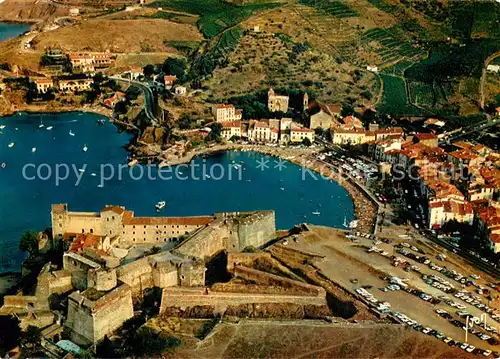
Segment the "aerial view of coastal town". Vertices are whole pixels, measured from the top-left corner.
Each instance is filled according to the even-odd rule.
[[[0,0],[0,358],[500,358],[500,0]]]

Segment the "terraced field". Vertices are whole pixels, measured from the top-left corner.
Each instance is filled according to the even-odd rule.
[[[186,12],[192,14],[200,15],[197,25],[206,38],[212,38],[226,29],[236,25],[252,15],[256,11],[280,6],[280,4],[271,2],[267,3],[265,2],[253,4],[238,6],[230,4],[221,0],[170,0],[166,1],[156,1],[149,5],[152,7],[161,7],[165,9],[169,9]]]
[[[319,11],[335,17],[342,18],[357,17],[358,13],[353,9],[344,3],[340,1],[314,0],[299,0],[300,4],[312,7]]]
[[[407,41],[401,39],[401,37],[394,28],[387,29],[375,28],[364,32],[360,40],[363,44],[377,48],[376,52],[380,59],[379,66],[386,66],[392,63],[398,62],[402,60],[414,57],[422,53],[422,51],[414,47]]]

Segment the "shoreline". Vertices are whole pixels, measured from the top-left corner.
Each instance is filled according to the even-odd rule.
[[[42,107],[33,106],[33,107],[20,108],[10,111],[4,111],[0,112],[0,118],[12,116],[23,113],[30,114],[50,114],[69,113],[73,112],[88,113],[92,113],[96,114],[101,115],[107,118],[111,121],[112,119],[112,110],[105,108],[101,106],[82,107],[60,107],[47,109]]]

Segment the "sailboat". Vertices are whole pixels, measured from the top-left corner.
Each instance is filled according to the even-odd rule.
[[[71,136],[75,136],[75,135],[72,131],[71,129],[69,132],[70,137]]]
[[[85,144],[82,150],[85,152],[87,152],[88,148],[86,144]]]
[[[344,216],[344,220],[343,225],[344,227],[349,228],[349,224],[347,223],[346,216]]]
[[[43,128],[44,126],[43,121],[41,118],[39,128]]]
[[[159,201],[155,206],[156,210],[159,211],[165,207],[166,206],[166,202],[164,201]]]
[[[11,148],[16,144],[13,142],[12,142],[8,144],[8,147]]]
[[[53,129],[53,126],[49,126],[45,129],[48,130],[49,130],[49,131]]]
[[[311,213],[314,215],[320,215],[320,212],[319,211],[315,211]]]
[[[6,126],[7,125],[0,125],[0,130],[3,130]]]
[[[32,148],[32,153],[36,152],[37,148],[35,147]]]

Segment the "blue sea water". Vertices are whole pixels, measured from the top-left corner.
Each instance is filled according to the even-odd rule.
[[[143,216],[158,215],[154,206],[159,200],[165,200],[167,205],[160,215],[179,216],[211,214],[215,212],[275,209],[277,228],[286,229],[303,222],[341,227],[345,216],[348,221],[353,219],[353,203],[345,189],[336,183],[320,178],[316,179],[296,165],[286,161],[281,169],[277,167],[277,158],[253,152],[226,152],[203,158],[195,158],[189,166],[176,167],[170,174],[168,167],[163,167],[163,178],[174,177],[164,180],[158,177],[158,169],[138,165],[131,168],[127,166],[127,153],[124,148],[131,138],[129,133],[121,132],[108,121],[101,127],[95,121],[104,118],[98,115],[83,113],[66,113],[62,114],[21,114],[0,118],[0,126],[5,125],[0,136],[0,164],[5,163],[0,168],[0,271],[17,270],[24,257],[18,250],[18,239],[25,230],[38,231],[50,226],[50,207],[52,203],[67,203],[72,211],[97,211],[107,204],[123,205]],[[68,178],[56,185],[54,174],[57,164],[72,166]],[[106,182],[102,179],[111,176],[111,167],[115,172],[115,176]],[[82,175],[81,182],[76,187],[77,173]],[[217,181],[223,170],[226,176]],[[142,179],[134,180],[141,175],[141,169],[144,173]],[[121,179],[117,175],[122,164]],[[52,173],[51,177],[44,180],[49,174],[49,168]],[[64,176],[65,172],[61,167],[60,174]],[[88,152],[82,151],[86,144]],[[79,172],[85,166],[85,172]],[[13,142],[14,147],[7,146]]]
[[[30,29],[30,25],[27,24],[9,23],[0,22],[0,41],[8,40],[8,39],[16,37]]]

